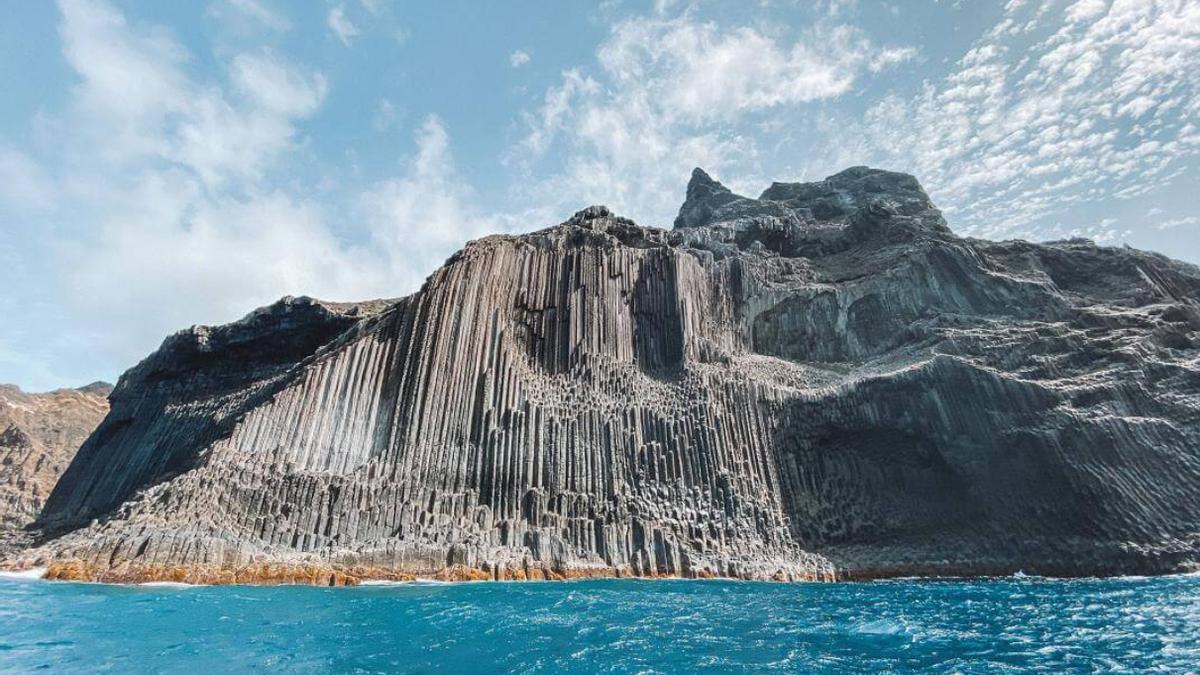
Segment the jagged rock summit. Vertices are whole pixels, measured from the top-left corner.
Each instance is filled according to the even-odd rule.
[[[856,166],[818,183],[774,184],[756,200],[734,194],[698,168],[672,231],[644,228],[601,207],[586,208],[561,225],[520,236],[491,236],[469,243],[409,297],[358,305],[288,298],[228,326],[184,330],[123,376],[111,396],[112,410],[59,481],[40,519],[42,543],[9,560],[9,565],[49,564],[52,578],[350,583],[363,578],[546,578],[615,575],[830,579],[922,574],[1100,574],[1168,572],[1196,568],[1200,545],[1200,269],[1159,255],[1076,240],[1043,244],[980,241],[955,236],[912,176]]]

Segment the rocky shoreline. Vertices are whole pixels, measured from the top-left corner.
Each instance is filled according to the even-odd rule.
[[[401,571],[385,568],[268,562],[236,567],[208,566],[204,567],[126,564],[116,568],[107,568],[80,561],[55,561],[46,567],[8,564],[0,569],[12,573],[37,571],[41,580],[131,585],[165,583],[206,586],[219,585],[263,585],[350,586],[382,582],[528,582],[603,579],[754,581],[784,583],[836,583],[878,581],[898,579],[996,579],[1023,576],[1066,579],[1081,578],[1140,576],[1163,576],[1200,573],[1200,564],[1172,562],[1152,571],[1143,564],[1116,565],[1096,574],[1078,574],[1072,565],[1051,565],[1028,571],[1001,565],[993,567],[932,565],[883,570],[857,570],[852,573],[830,571],[826,574],[749,573],[738,575],[721,574],[703,570],[687,574],[660,574],[653,571],[641,572],[632,568],[588,567],[557,569],[541,566],[519,567],[494,566],[472,567],[459,565],[435,570]]]
[[[489,569],[459,566],[418,573],[397,572],[393,570],[349,567],[339,568],[271,563],[237,568],[202,568],[155,566],[131,566],[124,569],[97,569],[80,563],[58,562],[47,567],[43,579],[54,581],[78,581],[123,584],[167,582],[202,585],[275,585],[353,586],[368,582],[408,582],[422,580],[445,582],[512,581],[560,581],[617,578],[662,579],[730,579],[786,582],[807,581],[835,581],[821,578],[789,578],[782,575],[767,577],[723,577],[700,572],[692,576],[637,574],[631,569],[596,567],[556,570],[544,567],[510,568],[500,566]]]

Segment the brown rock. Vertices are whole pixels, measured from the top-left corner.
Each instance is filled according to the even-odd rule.
[[[77,450],[108,412],[107,396],[112,387],[104,383],[95,383],[78,389],[63,389],[41,394],[29,394],[12,385],[0,385],[0,553],[22,535],[21,531],[36,519],[59,477],[73,458]]]

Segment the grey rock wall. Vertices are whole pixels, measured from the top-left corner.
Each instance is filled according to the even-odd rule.
[[[1153,254],[1081,242],[987,242],[956,237],[913,177],[858,166],[816,184],[774,184],[757,200],[736,195],[697,169],[673,231],[645,228],[593,206],[553,229],[473,241],[430,277],[418,293],[400,300],[338,305],[290,297],[229,326],[185,330],[124,376],[112,396],[113,409],[58,483],[41,519],[44,540],[23,559],[83,564],[91,575],[170,567],[228,569],[266,563],[313,565],[365,575],[435,574],[455,569],[523,579],[536,569],[560,575],[627,574],[797,579],[924,574],[1167,572],[1195,567],[1200,539],[1200,269]]]

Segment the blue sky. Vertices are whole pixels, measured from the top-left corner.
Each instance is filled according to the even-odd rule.
[[[443,2],[227,0],[188,3],[108,0],[63,0],[58,3],[7,0],[0,27],[0,380],[39,390],[115,378],[174,331],[192,324],[226,322],[288,293],[343,300],[404,296],[468,239],[495,232],[528,231],[556,223],[588,204],[603,203],[645,225],[670,226],[692,167],[699,165],[737,190],[755,195],[772,181],[816,180],[851,165],[867,164],[916,174],[959,234],[1040,240],[1082,236],[1200,261],[1200,4],[1193,0],[925,1],[724,2]]]

